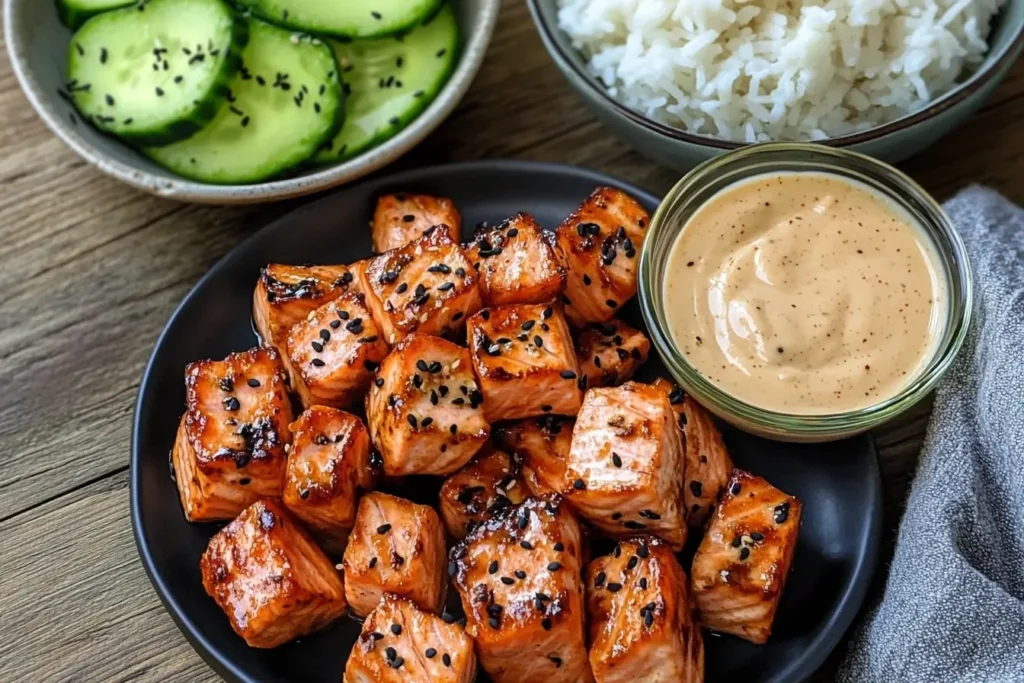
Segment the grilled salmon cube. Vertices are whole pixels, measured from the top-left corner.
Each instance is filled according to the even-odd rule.
[[[479,273],[479,285],[484,305],[495,306],[510,304],[540,304],[557,300],[565,289],[566,272],[540,225],[528,214],[519,213],[492,229],[478,236],[466,250],[467,256]]]
[[[579,385],[579,370],[568,327],[558,305],[523,305],[519,304],[485,309],[467,320],[467,332],[470,352],[484,398],[484,412],[490,422],[553,414],[576,415],[583,397]]]
[[[680,483],[683,465],[681,435],[676,423],[676,417],[666,395],[650,385],[628,382],[619,387],[588,389],[574,427],[571,447],[561,491],[587,520],[614,538],[624,538],[642,533],[660,536],[675,550],[680,550],[686,540],[687,530]]]
[[[519,460],[521,480],[535,497],[559,492],[564,482],[566,465],[569,455],[575,421],[571,418],[560,416],[548,416],[540,418],[532,418],[504,424],[495,429],[496,440]]]
[[[379,492],[370,492],[361,498],[353,528],[343,558],[346,597],[353,611],[360,616],[365,616],[378,605],[383,594],[389,592],[412,601],[422,609],[436,613],[440,611],[446,594],[447,583],[445,575],[445,540],[441,521],[433,508]]]
[[[342,579],[332,562],[278,500],[266,499],[250,505],[211,539],[199,562],[204,588],[227,615],[235,632],[251,647],[272,648],[325,627],[346,612],[346,602]]]
[[[637,681],[704,683],[704,652],[700,629],[695,620],[685,572],[669,547],[658,539],[634,539],[619,543],[611,555],[598,558],[587,565],[585,573],[591,648],[589,658],[596,680],[609,683],[629,683]]]
[[[478,277],[458,242],[454,241],[446,226],[436,226],[411,243],[375,257],[358,273],[367,303],[387,342],[393,344],[415,332],[442,336],[461,328],[465,318],[479,310],[482,304],[478,284]]]
[[[591,387],[614,386],[629,380],[646,361],[650,350],[650,343],[644,333],[629,326],[619,320],[611,320],[604,323],[592,323],[582,330],[578,335],[575,347],[582,374],[586,376],[587,386]]]
[[[487,448],[464,467],[444,481],[440,491],[440,512],[450,535],[457,539],[462,539],[477,526],[496,512],[511,505],[520,503],[528,494],[520,479],[518,461],[507,453],[493,448]]]
[[[277,351],[271,347],[258,347],[244,352],[231,354],[223,361],[206,360],[190,363],[185,371],[186,410],[180,422],[172,454],[176,482],[186,519],[193,522],[229,520],[260,498],[281,496],[284,484],[292,412],[283,369]]]
[[[353,292],[313,310],[308,317],[294,326],[287,337],[288,364],[293,387],[298,394],[305,408],[315,405],[326,405],[339,408],[347,408],[362,401],[373,379],[375,370],[388,353],[389,347],[365,305],[364,295]]]
[[[482,397],[473,374],[468,352],[463,348],[441,338],[417,334],[401,341],[385,359],[366,398],[366,409],[372,441],[382,455],[385,473],[390,476],[417,474],[445,475],[456,471],[468,462],[488,440],[490,428],[481,408]]]
[[[379,254],[394,249],[400,248],[422,236],[429,228],[439,225],[446,225],[456,237],[461,231],[461,216],[451,199],[423,195],[398,193],[381,196],[377,202],[371,226],[373,247],[374,252]]]
[[[733,469],[733,464],[722,437],[711,416],[702,406],[672,383],[660,378],[653,385],[665,392],[678,416],[678,421],[684,436],[684,499],[689,527],[701,530],[712,513]]]
[[[476,640],[477,654],[485,671],[495,683],[523,683],[537,681],[550,683],[592,681],[585,643],[585,621],[581,575],[581,530],[573,514],[557,495],[545,499],[529,498],[520,505],[502,509],[451,550],[449,570],[466,614],[466,631]]]
[[[293,439],[288,458],[283,501],[292,513],[301,520],[328,551],[340,557],[354,523],[360,490],[370,489],[374,482],[374,475],[369,462],[370,447],[368,430],[359,418],[349,413],[325,406],[313,406],[300,415],[290,426]]]
[[[254,291],[253,304],[253,318],[258,332],[264,343],[274,346],[284,355],[287,335],[292,326],[305,319],[311,311],[344,294],[357,291],[359,285],[349,267],[341,265],[309,266],[296,266],[280,264],[270,264],[263,269]]]
[[[645,209],[634,199],[622,191],[604,186],[594,191],[587,200],[556,229],[556,242],[567,269],[568,277],[565,295],[566,315],[574,325],[581,326],[589,322],[605,322],[613,318],[621,307],[637,293],[638,250],[642,244],[649,217]]]
[[[432,683],[439,681],[446,683],[474,683],[477,666],[472,640],[459,625],[446,623],[442,618],[419,609],[414,603],[387,593],[366,620],[346,664],[343,683]]]
[[[692,562],[692,589],[702,625],[711,630],[732,634],[756,644],[763,644],[768,640],[796,547],[801,515],[801,501],[774,487],[764,479],[735,469]]]

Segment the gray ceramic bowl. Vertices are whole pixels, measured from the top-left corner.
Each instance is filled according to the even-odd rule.
[[[962,123],[979,108],[998,86],[1024,48],[1024,0],[1006,0],[1006,4],[994,24],[989,40],[990,48],[985,60],[976,71],[954,89],[938,98],[923,110],[861,133],[834,138],[824,144],[848,148],[893,163],[903,160],[924,149]],[[572,86],[598,117],[630,144],[646,155],[680,171],[685,171],[714,156],[746,145],[690,133],[653,121],[621,104],[608,94],[602,84],[587,71],[583,56],[572,47],[569,37],[557,28],[557,0],[527,0],[532,16],[546,48],[557,66]]]
[[[452,111],[467,91],[482,62],[496,23],[501,0],[452,0],[459,21],[462,43],[459,61],[448,82],[427,109],[395,137],[355,158],[333,165],[315,168],[277,180],[249,185],[220,186],[186,180],[162,168],[115,139],[104,135],[87,125],[71,125],[69,118],[71,107],[57,95],[65,79],[65,62],[70,33],[59,21],[53,0],[3,0],[6,44],[15,72],[28,99],[50,129],[82,157],[105,173],[144,191],[184,201],[215,204],[258,203],[308,194],[347,183],[387,165],[406,153],[433,131]]]

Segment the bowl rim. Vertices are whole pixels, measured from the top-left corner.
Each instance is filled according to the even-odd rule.
[[[35,71],[27,57],[27,39],[14,26],[21,26],[21,16],[25,6],[39,0],[3,0],[4,38],[14,73],[22,91],[37,114],[51,131],[80,157],[103,173],[135,188],[154,195],[187,202],[222,205],[263,203],[307,195],[348,183],[381,169],[406,154],[433,132],[449,117],[468,91],[482,64],[497,23],[501,0],[467,0],[479,6],[480,18],[471,32],[461,27],[464,42],[458,60],[447,81],[432,102],[397,135],[351,159],[302,175],[258,183],[234,185],[221,185],[190,180],[174,175],[157,175],[133,163],[121,160],[103,151],[70,126],[64,114],[35,77]],[[126,150],[137,154],[129,146],[114,140]]]
[[[913,407],[932,391],[951,368],[964,345],[973,320],[974,298],[973,270],[965,243],[941,205],[914,180],[889,164],[856,151],[810,143],[773,142],[746,146],[704,162],[682,177],[666,194],[649,224],[638,266],[638,300],[652,343],[670,373],[688,394],[726,421],[755,434],[788,441],[828,441],[847,437],[877,427]],[[664,316],[663,280],[656,278],[656,270],[665,262],[654,247],[663,234],[670,240],[664,254],[666,258],[686,223],[673,230],[669,224],[680,202],[686,202],[723,177],[729,179],[718,192],[743,179],[732,176],[748,168],[757,168],[756,175],[772,173],[772,162],[777,173],[781,164],[789,164],[785,171],[829,173],[887,188],[889,198],[917,217],[939,256],[948,286],[949,309],[938,345],[921,373],[892,396],[860,408],[824,413],[794,413],[765,408],[737,397],[704,376],[686,357],[677,344]],[[911,207],[916,203],[923,212],[920,216]]]
[[[1024,47],[1024,19],[1017,28],[1017,35],[993,56],[989,54],[968,79],[956,85],[922,109],[868,130],[815,141],[813,143],[834,147],[841,147],[864,144],[908,128],[938,115],[968,98],[997,76],[1005,66],[1014,61]],[[555,36],[561,30],[548,24],[540,7],[542,0],[526,0],[535,25],[548,52],[563,72],[568,71],[585,84],[585,88],[599,97],[606,107],[635,124],[652,132],[675,140],[703,147],[729,151],[742,148],[756,143],[740,142],[691,133],[651,119],[621,103],[596,83],[594,78],[580,69],[562,47]]]

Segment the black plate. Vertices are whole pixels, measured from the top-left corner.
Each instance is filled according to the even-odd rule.
[[[256,344],[250,321],[251,293],[261,267],[269,262],[348,263],[370,255],[368,223],[376,195],[383,192],[412,191],[451,196],[463,213],[467,234],[480,221],[496,222],[520,210],[530,211],[545,228],[554,227],[598,185],[617,185],[654,210],[658,199],[638,189],[594,172],[562,166],[500,161],[434,167],[375,179],[322,198],[267,226],[228,254],[196,286],[174,314],[157,343],[141,385],[135,412],[131,465],[131,511],[137,547],[146,570],[164,604],[189,641],[214,669],[231,682],[318,681],[337,683],[360,624],[344,618],[327,631],[271,651],[250,649],[232,631],[226,618],[202,587],[198,559],[217,526],[186,523],[168,469],[168,458],[184,403],[183,368],[193,359],[221,357]],[[826,658],[859,610],[874,568],[880,532],[881,500],[880,478],[872,441],[868,436],[826,445],[782,445],[730,430],[725,436],[737,465],[762,476],[804,501],[803,522],[793,567],[768,645],[758,647],[729,636],[705,636],[708,683],[742,680],[746,683],[798,681],[812,673]],[[435,499],[437,489],[421,482],[406,494],[422,500]],[[666,371],[653,357],[643,373],[648,379]],[[634,303],[624,314],[635,326],[643,326]]]

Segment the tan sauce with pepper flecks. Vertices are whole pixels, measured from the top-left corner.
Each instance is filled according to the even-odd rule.
[[[870,407],[896,395],[922,371],[933,355],[946,313],[946,286],[934,247],[919,225],[906,211],[866,185],[825,173],[779,173],[756,176],[727,187],[701,206],[687,223],[671,249],[665,273],[664,292],[667,320],[676,344],[693,367],[732,397],[767,410],[796,414],[828,414]]]

